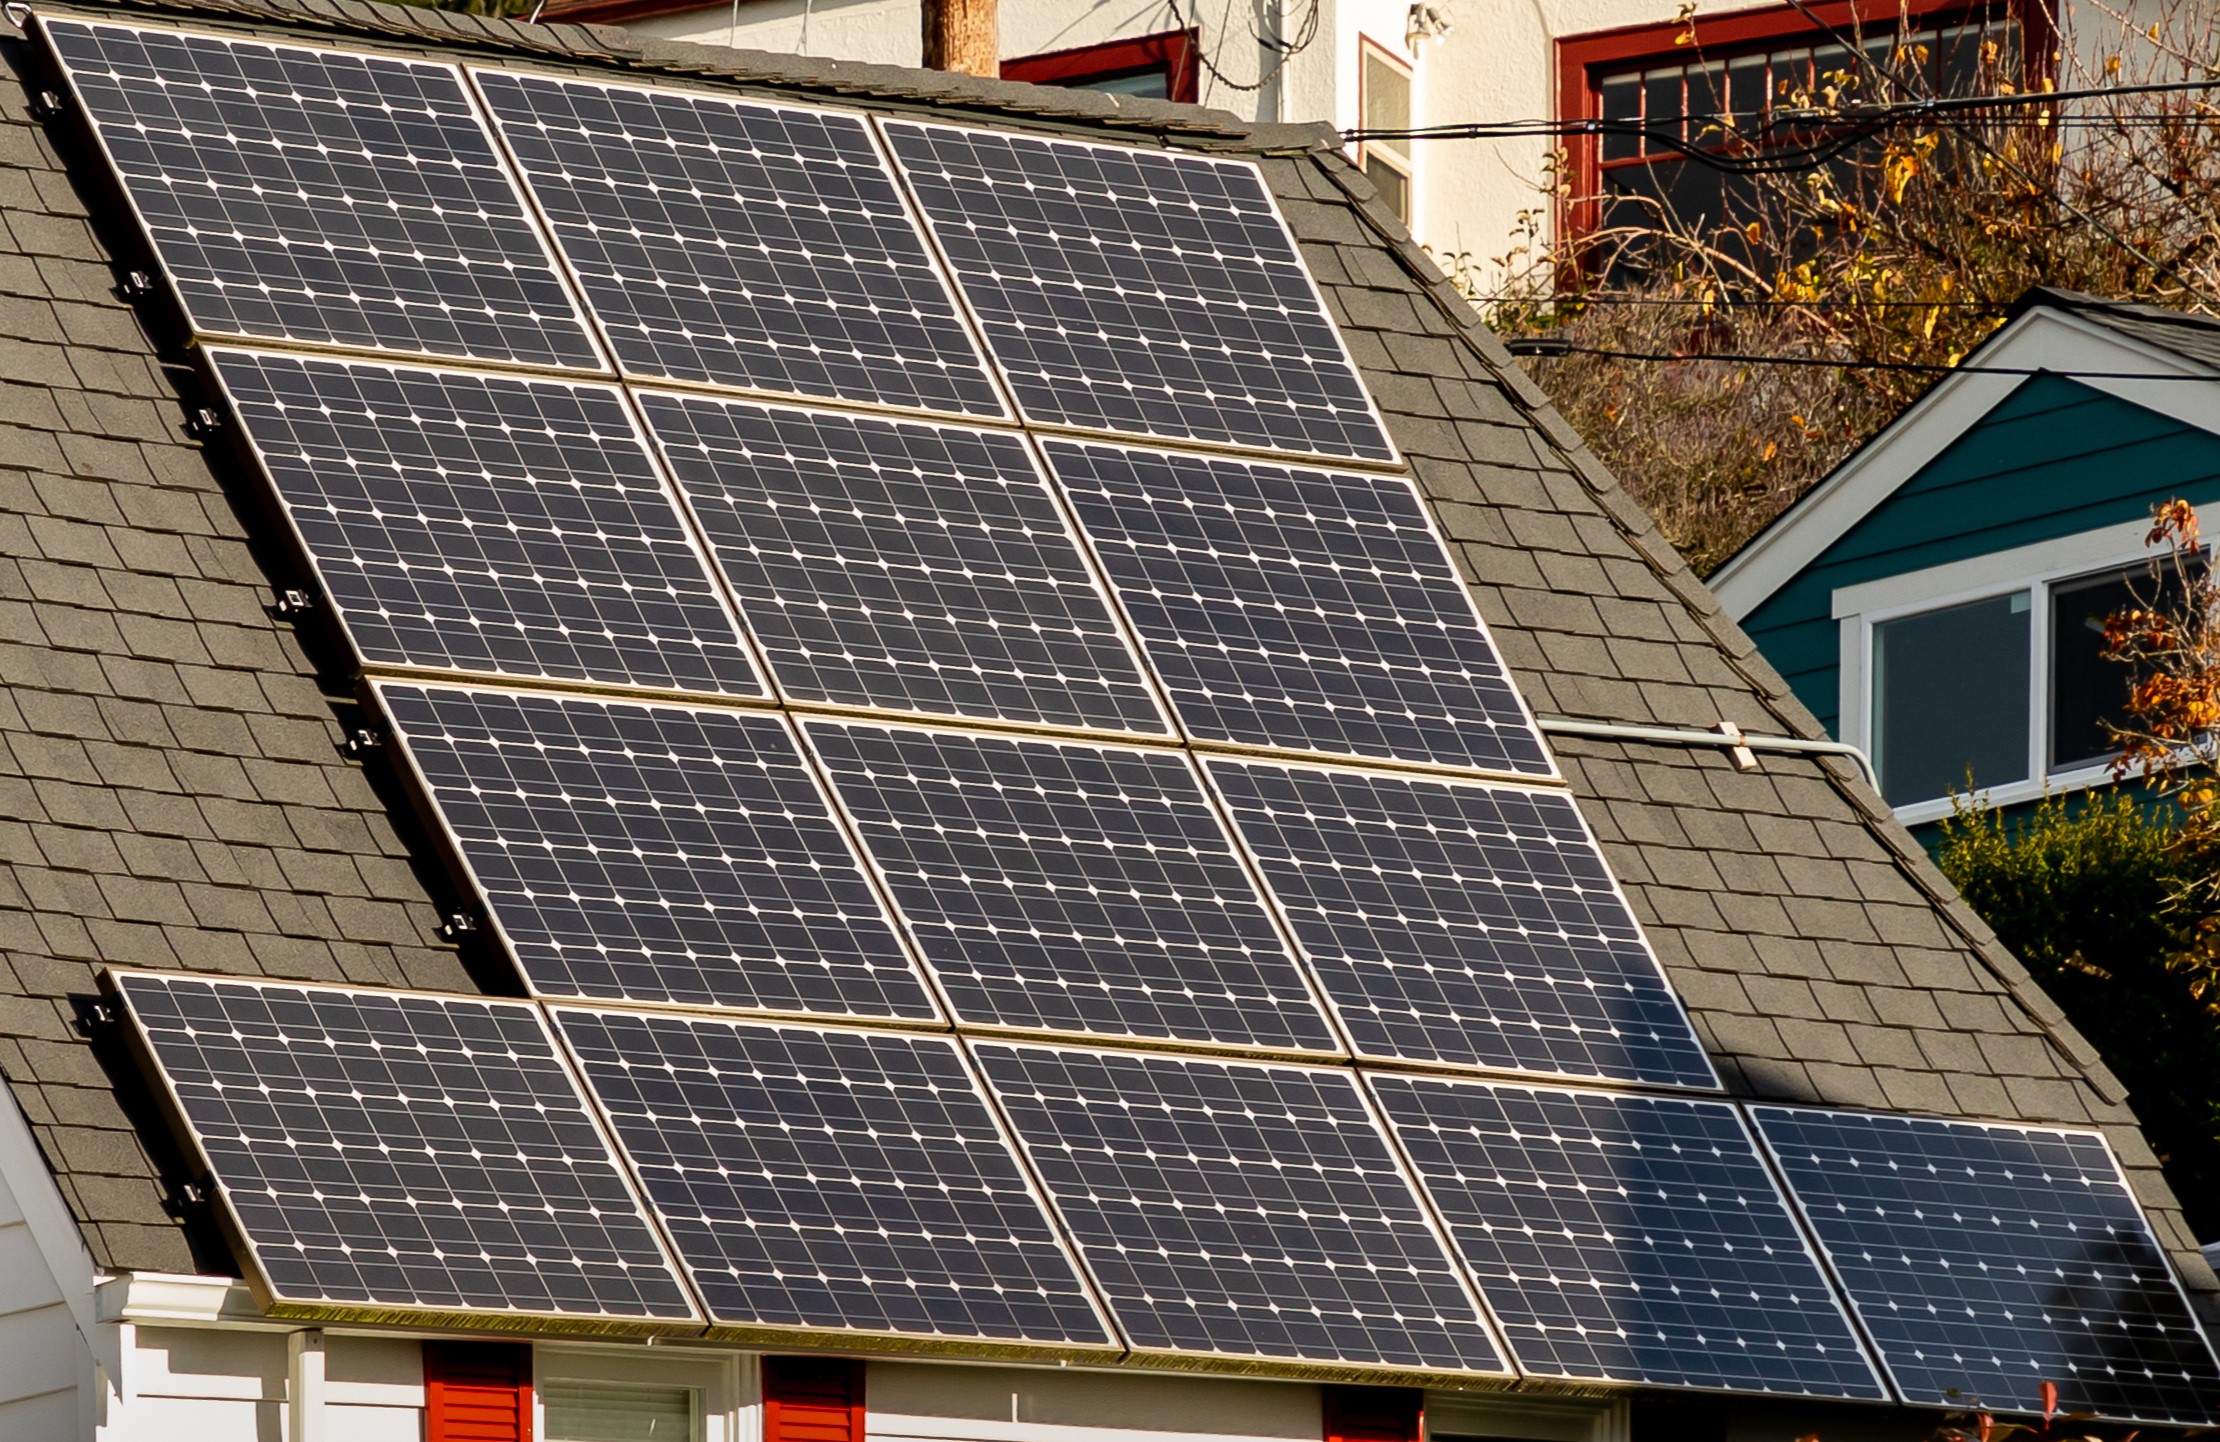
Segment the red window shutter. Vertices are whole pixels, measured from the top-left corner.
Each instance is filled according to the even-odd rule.
[[[764,1442],[865,1442],[864,1373],[861,1362],[801,1357],[768,1357],[763,1360]]]
[[[428,1342],[423,1345],[426,1393],[425,1442],[533,1442],[532,1370],[531,1348],[523,1344],[448,1342]]]
[[[1323,1442],[1421,1442],[1423,1392],[1417,1389],[1349,1386],[1328,1386],[1323,1388]]]

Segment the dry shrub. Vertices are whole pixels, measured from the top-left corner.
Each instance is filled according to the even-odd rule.
[[[1506,279],[1479,295],[1469,257],[1448,260],[1493,325],[1508,335],[1559,334],[1579,348],[1687,357],[1663,362],[1580,355],[1531,362],[1534,375],[1699,570],[1708,572],[1932,383],[2003,323],[2009,303],[2037,284],[2220,314],[2220,90],[2158,93],[1958,112],[1912,125],[1894,122],[1812,169],[1752,177],[1718,220],[1692,225],[1660,205],[1628,223],[1561,241],[1546,233],[1544,215],[1569,212],[1586,199],[1556,185],[1488,270]],[[2220,9],[2203,0],[2162,0],[2129,14],[2099,0],[2065,0],[2061,32],[2079,37],[2038,90],[2220,79]],[[1929,97],[1919,45],[1899,34],[1890,59],[1833,72],[1812,89],[1779,95],[1771,121],[1739,117],[1710,135],[1722,155],[1745,158],[1818,148],[1870,126],[1865,110]],[[1984,52],[1976,95],[2025,94],[2025,70],[1994,49]],[[1720,353],[1830,360],[1837,369],[1703,359]]]

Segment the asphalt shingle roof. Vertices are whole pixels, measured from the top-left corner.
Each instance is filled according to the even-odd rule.
[[[97,1258],[106,1267],[177,1271],[229,1266],[179,1220],[143,1100],[113,1080],[86,1038],[81,1015],[103,964],[453,990],[477,987],[457,950],[439,940],[439,864],[340,743],[354,718],[345,680],[322,679],[294,624],[271,615],[272,584],[243,518],[245,482],[187,432],[190,374],[118,293],[109,233],[91,219],[90,157],[61,155],[18,77],[0,82],[0,1063]],[[348,0],[180,0],[136,6],[198,23],[605,74],[611,65],[867,106],[969,111],[973,118],[1258,154],[1305,254],[1524,691],[1540,715],[1807,736],[1823,734],[1650,522],[1549,406],[1320,128],[1250,126],[1217,112],[1061,90],[655,42],[589,26],[539,26]],[[2215,1289],[2114,1078],[1844,761],[1772,754],[1744,773],[1719,749],[1557,739],[1560,761],[1731,1090],[1746,1096],[2104,1127],[2194,1289]],[[25,39],[0,39],[17,77],[39,73]]]

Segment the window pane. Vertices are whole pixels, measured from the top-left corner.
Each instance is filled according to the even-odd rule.
[[[1377,52],[1367,48],[1363,61],[1363,126],[1368,129],[1403,130],[1411,127],[1411,84],[1409,74]]]
[[[1683,115],[1682,70],[1677,67],[1668,70],[1651,72],[1644,79],[1646,125],[1653,134],[1679,137],[1684,129],[1679,118]],[[1650,140],[1647,148],[1654,153],[1672,153],[1669,148]]]
[[[1163,68],[1152,68],[1143,70],[1103,76],[1081,78],[1068,82],[1069,87],[1111,94],[1160,99],[1169,99],[1169,71]]]
[[[1641,90],[1639,77],[1630,75],[1604,80],[1599,88],[1600,114],[1604,119],[1640,124]],[[1633,158],[1640,153],[1640,136],[1629,133],[1606,133],[1601,140],[1601,160],[1608,161]]]
[[[1410,180],[1384,157],[1372,153],[1369,145],[1364,167],[1365,173],[1399,217],[1408,225],[1410,219]]]
[[[695,1400],[689,1388],[608,1382],[557,1382],[544,1383],[541,1390],[546,1442],[692,1442],[694,1435]]]
[[[2051,592],[2049,737],[2047,750],[2050,770],[2061,771],[2109,760],[2116,752],[2105,722],[2121,722],[2134,673],[2124,664],[2104,659],[2103,627],[2109,616],[2144,604],[2167,608],[2179,602],[2181,587],[2169,577],[2163,582],[2153,578],[2146,563],[2052,585]]]
[[[2016,592],[1876,625],[1873,642],[1874,758],[1891,806],[1933,800],[1967,787],[1969,770],[1976,789],[2028,779],[2030,621],[2028,592]]]

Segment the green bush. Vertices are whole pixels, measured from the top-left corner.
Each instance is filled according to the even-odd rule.
[[[2220,1017],[2191,991],[2191,975],[2180,968],[2193,949],[2199,918],[2175,902],[2194,878],[2174,842],[2173,811],[2123,789],[2067,800],[2054,796],[2013,818],[1979,805],[1962,803],[1943,823],[1939,865],[1973,908],[2024,963],[2131,1092],[2130,1102],[2200,1238],[2220,1237]]]

